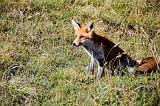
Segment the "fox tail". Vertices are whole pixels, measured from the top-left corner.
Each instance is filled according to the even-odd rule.
[[[160,58],[158,59],[153,58],[155,57],[149,57],[142,60],[139,60],[137,61],[139,65],[136,67],[137,72],[148,73],[154,70],[155,71],[157,71],[157,69],[160,73]]]

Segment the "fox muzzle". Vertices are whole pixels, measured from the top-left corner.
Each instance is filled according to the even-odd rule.
[[[77,43],[74,43],[73,41],[73,46],[77,46],[76,47],[83,45],[82,44],[81,42]]]

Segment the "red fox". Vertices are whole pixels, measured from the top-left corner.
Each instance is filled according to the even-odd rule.
[[[104,68],[107,68],[107,71],[113,75],[123,71],[124,69],[129,71],[131,73],[135,73],[137,69],[138,70],[146,72],[157,66],[156,62],[153,58],[149,58],[152,60],[150,61],[146,61],[149,63],[145,64],[147,63],[143,64],[144,60],[142,60],[142,62],[140,64],[134,60],[128,55],[120,48],[118,46],[108,39],[99,35],[94,32],[94,27],[92,22],[85,26],[81,26],[79,23],[74,20],[72,20],[72,25],[74,29],[76,37],[72,44],[75,46],[82,46],[83,48],[88,54],[91,58],[91,59],[88,70],[89,70],[89,73],[93,74],[96,63],[98,63],[98,70],[97,77],[99,81],[102,77],[102,73],[104,72]],[[147,65],[151,64],[151,67],[144,69],[143,66]],[[141,65],[141,66],[138,65],[142,64]]]

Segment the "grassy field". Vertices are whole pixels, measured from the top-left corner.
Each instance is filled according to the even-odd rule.
[[[95,26],[95,31],[105,36],[117,44],[135,60],[142,59],[149,56],[160,57],[160,4],[159,0],[0,0],[0,100],[1,106],[15,106],[19,105],[34,106],[83,106],[154,106],[160,106],[160,73],[152,73],[148,75],[142,75],[144,74],[136,75],[126,74],[123,76],[109,76],[103,77],[101,81],[96,81],[96,74],[92,76],[87,75],[86,67],[89,61],[89,57],[82,49],[76,48],[71,45],[75,36],[71,24],[71,19],[74,18],[85,24],[88,22],[93,21]]]

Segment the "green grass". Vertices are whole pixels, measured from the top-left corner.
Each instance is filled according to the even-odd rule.
[[[101,81],[96,81],[96,74],[92,76],[87,76],[86,67],[89,61],[89,57],[87,55],[82,49],[76,48],[71,45],[74,39],[74,33],[71,24],[71,19],[74,18],[78,19],[82,24],[91,21],[95,22],[95,29],[97,33],[100,32],[117,44],[129,54],[132,58],[138,60],[150,56],[160,57],[160,2],[157,0],[1,0],[0,3],[0,75],[1,78],[0,83],[0,100],[1,106],[18,105],[35,105],[50,106],[54,105],[79,106],[127,106],[158,106],[160,103],[160,73],[152,73],[149,75],[136,75],[127,74],[123,76],[109,76],[103,77]],[[114,27],[117,22],[122,22],[118,29]],[[136,29],[134,31],[128,28],[128,24],[132,26]]]

